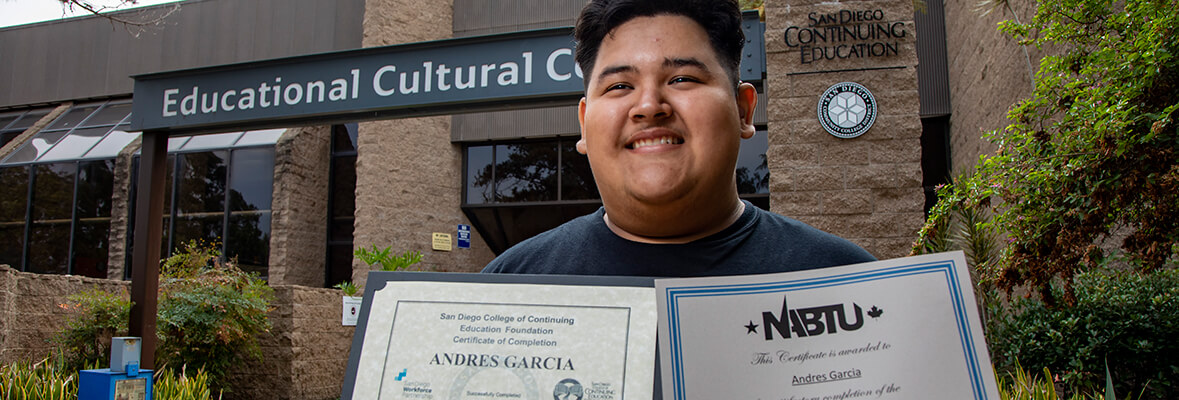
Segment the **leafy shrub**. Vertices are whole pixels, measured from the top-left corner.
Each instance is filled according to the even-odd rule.
[[[344,281],[332,287],[342,290],[344,296],[355,297],[357,293],[362,293],[360,286],[356,285],[350,281]]]
[[[126,294],[118,295],[98,289],[94,289],[68,296],[68,303],[60,304],[59,307],[72,311],[65,328],[53,340],[66,355],[67,370],[76,370],[87,364],[97,362],[101,365],[109,365],[111,338],[127,332],[129,314],[131,303]]]
[[[1174,263],[1179,243],[1179,101],[1179,15],[1176,0],[1062,0],[1036,2],[1036,14],[1029,22],[1003,21],[999,28],[1024,45],[1046,48],[1051,55],[1043,57],[1035,78],[1032,96],[1012,106],[1009,127],[988,133],[988,139],[997,146],[998,152],[983,156],[973,173],[955,181],[941,196],[919,241],[927,241],[937,233],[936,221],[957,206],[987,208],[992,226],[1009,240],[1000,253],[995,283],[1003,289],[1030,287],[1051,305],[1059,300],[1071,307],[1077,301],[1071,287],[1074,275],[1100,266],[1108,256],[1108,244],[1118,240],[1131,265],[1148,272]]]
[[[376,245],[372,245],[372,249],[358,248],[354,253],[355,256],[365,262],[370,266],[380,264],[382,271],[395,271],[420,262],[422,258],[422,254],[417,251],[407,251],[399,256],[390,254],[391,246],[379,250]]]
[[[157,330],[161,342],[157,356],[157,365],[168,364],[207,370],[214,387],[224,388],[224,373],[243,356],[262,357],[257,335],[269,331],[270,325],[267,315],[274,291],[255,275],[243,272],[231,263],[222,261],[214,246],[191,242],[183,246],[183,250],[166,260],[162,265]]]
[[[1179,399],[1179,342],[1175,341],[1179,323],[1179,270],[1166,269],[1144,274],[1124,271],[1094,271],[1078,275],[1073,285],[1077,296],[1077,305],[1073,307],[1050,307],[1036,298],[1018,299],[1009,308],[989,313],[995,317],[988,321],[988,335],[992,357],[1000,371],[1017,371],[1017,358],[1034,370],[1049,368],[1057,373],[1070,391],[1084,393],[1093,392],[1105,385],[1106,362],[1118,393],[1141,393],[1147,399]]]

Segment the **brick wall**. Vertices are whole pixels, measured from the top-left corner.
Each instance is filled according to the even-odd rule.
[[[769,147],[767,156],[770,173],[771,206],[774,211],[797,219],[857,243],[879,258],[892,258],[908,254],[911,243],[923,221],[924,196],[922,191],[919,98],[917,91],[915,37],[912,3],[908,0],[892,0],[833,3],[810,0],[771,0],[766,2],[766,34]],[[901,23],[907,34],[896,39],[898,54],[882,57],[850,58],[804,62],[800,47],[789,47],[783,39],[787,27],[809,27],[809,13],[827,14],[845,11],[882,10],[884,23]],[[855,139],[841,139],[827,133],[820,125],[816,112],[820,96],[831,85],[847,81],[859,83],[872,91],[878,105],[878,117],[870,130]],[[830,46],[857,42],[849,41],[830,42]]]
[[[249,359],[233,372],[235,392],[226,398],[239,399],[334,399],[340,396],[348,358],[354,327],[341,325],[341,294],[340,290],[281,285],[273,286],[276,297],[270,317],[273,329],[260,337],[263,360]]]
[[[340,325],[341,292],[337,290],[285,285],[273,286],[276,297],[269,316],[273,329],[261,336],[262,360],[250,359],[229,373],[234,377],[235,392],[227,395],[225,399],[334,399],[340,396],[354,328]],[[64,325],[69,312],[58,306],[67,302],[67,295],[95,288],[126,295],[130,282],[70,276],[24,273],[0,264],[0,365],[20,360],[39,360],[50,354],[54,345],[49,341]]]
[[[121,293],[129,299],[130,282],[90,278],[78,276],[46,275],[20,272],[0,264],[0,364],[6,364],[18,360],[38,360],[48,355],[53,347],[51,340],[63,327],[69,311],[59,306],[68,303],[67,295],[97,288],[114,293]]]

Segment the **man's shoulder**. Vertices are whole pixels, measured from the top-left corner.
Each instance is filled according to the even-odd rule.
[[[525,240],[513,246],[498,256],[483,269],[483,273],[551,273],[553,272],[533,270],[538,266],[560,265],[554,262],[564,258],[584,245],[586,241],[591,239],[600,228],[596,224],[603,224],[600,211],[575,218],[563,224]]]
[[[786,257],[793,258],[791,264],[804,260],[809,269],[873,261],[877,259],[861,247],[848,240],[815,227],[796,219],[765,210],[757,210],[761,215],[757,228],[758,232],[753,236],[753,240],[758,241],[764,246],[783,248],[783,250],[771,253]]]

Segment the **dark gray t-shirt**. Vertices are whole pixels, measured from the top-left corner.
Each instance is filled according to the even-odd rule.
[[[736,222],[724,230],[708,237],[685,244],[647,244],[624,239],[611,232],[603,220],[604,208],[576,219],[522,242],[506,251],[486,266],[483,272],[492,273],[641,276],[656,277],[689,277],[755,274],[793,271],[874,261],[874,257],[855,244],[792,219],[760,209],[746,201],[744,212]]]

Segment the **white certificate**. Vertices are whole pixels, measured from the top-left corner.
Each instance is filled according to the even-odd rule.
[[[663,395],[669,399],[853,400],[860,399],[999,399],[967,268],[962,252],[957,252],[790,273],[713,278],[657,279]]]
[[[534,278],[549,281],[564,279],[580,281],[577,285],[502,282],[522,278],[468,274],[420,274],[449,281],[388,280],[380,288],[365,295],[361,325],[354,340],[344,397],[355,399],[484,399],[491,400],[534,399],[650,399],[653,393],[656,321],[654,291],[648,278],[645,286],[599,286],[596,278]],[[459,278],[501,282],[455,282]],[[418,276],[409,272],[400,278]]]

